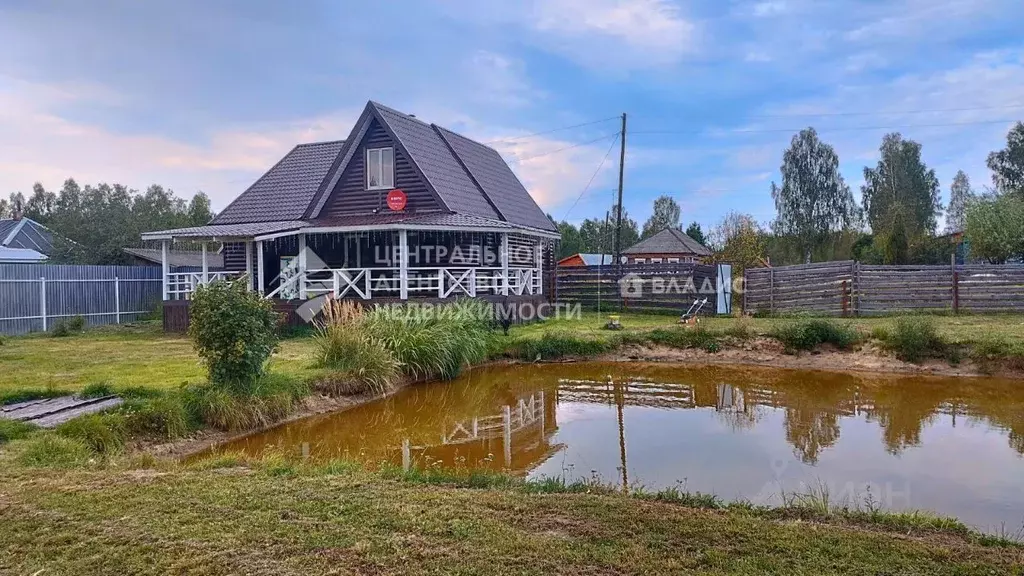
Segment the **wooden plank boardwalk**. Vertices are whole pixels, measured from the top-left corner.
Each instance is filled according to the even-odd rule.
[[[43,427],[54,427],[75,417],[103,411],[120,405],[124,400],[116,396],[110,396],[94,398],[81,398],[74,396],[66,396],[57,398],[39,399],[0,406],[0,418],[4,418],[27,422]]]

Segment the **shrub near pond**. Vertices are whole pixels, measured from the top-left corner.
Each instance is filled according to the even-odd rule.
[[[948,355],[950,347],[938,334],[933,320],[929,318],[919,318],[903,317],[897,319],[892,329],[877,333],[887,348],[893,350],[899,359],[915,363],[929,357],[940,357]]]
[[[207,368],[211,382],[230,388],[235,392],[247,393],[264,374],[266,364],[278,343],[277,326],[278,316],[273,310],[271,302],[255,292],[251,291],[241,282],[216,282],[201,287],[194,293],[189,312],[189,335],[201,359]]]
[[[809,319],[782,325],[771,332],[770,336],[782,342],[787,351],[807,351],[812,350],[823,344],[830,344],[842,350],[847,350],[862,340],[854,327],[828,319]]]

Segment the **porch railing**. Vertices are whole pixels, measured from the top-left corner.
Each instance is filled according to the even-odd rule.
[[[189,299],[199,286],[218,281],[241,279],[247,276],[246,271],[217,271],[207,273],[205,281],[203,272],[175,272],[167,274],[167,299],[172,300]]]
[[[279,297],[283,292],[293,292],[292,287],[298,287],[299,297],[309,299],[328,293],[336,298],[353,298],[368,299],[383,297],[400,298],[403,293],[401,271],[398,267],[377,268],[311,269],[288,279],[265,296],[269,298]],[[451,298],[459,296],[500,295],[504,293],[505,271],[498,267],[411,267],[407,269],[405,293],[407,297],[424,297]],[[542,276],[537,268],[508,268],[508,295],[531,295],[541,293]]]

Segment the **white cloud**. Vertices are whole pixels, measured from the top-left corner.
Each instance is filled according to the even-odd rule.
[[[586,66],[611,73],[625,69],[645,69],[674,64],[696,51],[700,40],[698,24],[683,14],[679,6],[670,0],[525,0],[513,3],[477,2],[466,0],[449,0],[444,3],[452,16],[480,24],[492,25],[496,34],[504,33],[509,25],[515,26],[525,31],[514,36],[517,41],[525,41],[562,55]]]
[[[465,64],[466,73],[474,87],[469,92],[471,98],[482,103],[512,107],[522,107],[544,98],[545,94],[532,86],[528,79],[524,61],[486,50],[477,50]]]
[[[0,83],[0,192],[28,191],[37,180],[49,189],[57,189],[66,178],[73,177],[80,183],[118,182],[140,190],[155,182],[170,187],[186,198],[200,189],[210,195],[215,209],[223,207],[297,143],[312,141],[345,138],[358,114],[358,110],[345,111],[310,119],[256,126],[215,128],[198,144],[160,135],[119,133],[102,126],[70,119],[61,113],[61,108],[68,105],[109,104],[117,102],[114,93],[102,87],[46,85],[3,79]]]

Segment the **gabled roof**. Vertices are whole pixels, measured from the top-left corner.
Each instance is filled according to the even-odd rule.
[[[557,228],[538,206],[509,167],[495,150],[456,133],[371,101],[367,105],[347,140],[298,145],[226,208],[206,227],[143,234],[144,239],[207,235],[228,236],[244,236],[236,226],[258,223],[288,224],[293,227],[276,230],[260,230],[257,234],[267,234],[319,223],[322,211],[339,179],[361,143],[372,121],[380,123],[422,177],[443,213],[483,219],[492,223],[504,222],[513,226],[557,234]],[[371,221],[371,213],[364,216]]]
[[[667,254],[676,253],[695,254],[699,256],[706,256],[711,254],[710,250],[695,240],[691,238],[682,231],[674,228],[668,228],[622,251],[623,254]]]
[[[48,256],[53,250],[53,234],[48,228],[29,218],[23,217],[19,219],[6,219],[0,220],[0,247],[33,250]]]
[[[342,148],[344,140],[298,145],[211,221],[213,225],[284,221],[300,219],[321,185]]]

